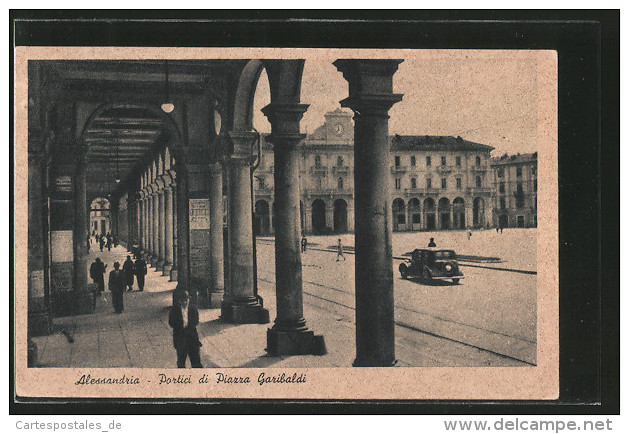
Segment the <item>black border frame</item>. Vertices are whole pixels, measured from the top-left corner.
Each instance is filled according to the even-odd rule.
[[[203,401],[136,399],[131,406],[125,400],[49,399],[24,399],[15,396],[14,349],[10,347],[10,414],[18,414],[408,414],[620,414],[619,316],[620,306],[619,178],[620,168],[620,12],[616,10],[538,10],[322,11],[216,11],[112,10],[108,11],[50,10],[10,10],[10,139],[13,144],[13,48],[18,45],[63,46],[218,46],[381,48],[557,49],[559,68],[560,330],[560,398],[556,401],[407,401],[379,400],[360,401],[282,400],[229,400]],[[13,210],[14,150],[11,146],[9,183]],[[11,290],[9,342],[13,341],[14,298]],[[13,268],[14,222],[10,219],[10,259]],[[14,288],[13,273],[9,284]]]

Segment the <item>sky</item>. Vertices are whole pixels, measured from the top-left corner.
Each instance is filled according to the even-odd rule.
[[[513,57],[504,56],[500,58],[448,57],[406,58],[393,77],[393,92],[403,94],[403,100],[390,109],[389,134],[412,135],[443,135],[460,136],[465,139],[495,147],[493,155],[537,152],[537,62],[535,58],[518,55]],[[340,101],[348,96],[348,83],[329,61],[306,58],[302,82],[302,103],[311,104],[301,123],[302,132],[312,132],[323,123],[325,113],[340,107]],[[263,73],[259,82],[254,102],[254,125],[259,131],[270,132],[270,124],[258,110],[269,103],[268,77]]]

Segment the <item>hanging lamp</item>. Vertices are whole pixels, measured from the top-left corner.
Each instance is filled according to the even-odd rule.
[[[171,102],[169,92],[169,79],[168,62],[166,59],[164,64],[165,66],[165,102],[161,104],[161,108],[166,114],[171,113],[174,109],[174,104]]]

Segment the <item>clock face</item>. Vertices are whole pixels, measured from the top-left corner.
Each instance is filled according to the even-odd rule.
[[[335,127],[335,133],[338,135],[342,135],[343,131],[343,126],[341,124],[337,124]]]

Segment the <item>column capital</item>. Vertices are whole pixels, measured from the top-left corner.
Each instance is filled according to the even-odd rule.
[[[228,163],[240,165],[251,165],[255,158],[253,154],[253,147],[260,135],[252,131],[247,131],[238,130],[234,131],[226,132],[226,137],[229,143],[229,148],[226,154],[223,158]]]
[[[167,172],[160,176],[160,179],[163,185],[162,186],[163,189],[170,187],[173,181],[173,178],[169,172]]]
[[[263,114],[267,117],[272,127],[272,133],[280,135],[286,134],[293,135],[300,133],[299,125],[304,113],[306,112],[309,106],[308,104],[288,103],[272,103],[262,108]]]
[[[357,116],[365,114],[386,116],[390,108],[396,103],[402,100],[402,94],[393,94],[393,82],[392,78],[402,60],[398,59],[339,59],[332,63],[343,75],[349,85],[349,97],[341,101],[341,106],[351,108]]]

